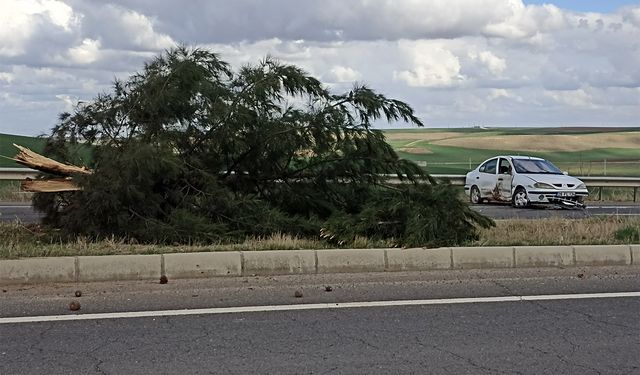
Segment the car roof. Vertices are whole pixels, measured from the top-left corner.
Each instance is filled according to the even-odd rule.
[[[530,156],[516,155],[508,155],[510,156],[505,156],[512,159],[519,159],[536,160],[544,160],[544,159],[537,157]]]
[[[521,155],[499,155],[495,156],[484,161],[486,161],[500,157],[505,158],[513,159],[526,160],[545,160],[543,159],[538,157]]]

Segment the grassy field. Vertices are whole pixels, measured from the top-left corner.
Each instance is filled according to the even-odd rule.
[[[300,249],[323,249],[336,247],[322,241],[310,240],[275,234],[267,238],[250,238],[239,244],[217,244],[186,246],[142,245],[115,239],[93,242],[80,238],[70,242],[55,241],[55,234],[43,230],[40,226],[0,223],[0,259],[11,259],[28,257],[91,255],[146,254],[225,251],[295,250]],[[565,245],[596,244],[627,244],[640,242],[640,219],[634,218],[612,216],[579,220],[557,218],[537,220],[508,220],[496,221],[496,227],[480,230],[479,240],[466,244],[472,246]],[[353,242],[344,246],[351,248],[370,248],[393,247],[392,243],[381,243],[371,242],[364,238],[358,238]]]
[[[499,128],[487,129],[471,128],[469,129],[403,129],[385,130],[387,141],[394,147],[401,157],[418,162],[433,174],[465,174],[486,159],[500,154],[537,156],[550,160],[560,168],[578,176],[640,176],[640,128]]]
[[[384,130],[387,140],[403,158],[415,161],[426,167],[429,172],[435,174],[465,174],[486,159],[500,154],[529,155],[546,158],[571,174],[581,176],[640,176],[640,128],[574,127],[565,128],[494,128],[486,129],[476,128],[454,129],[402,129]],[[16,143],[30,148],[37,152],[42,150],[45,140],[39,138],[0,134],[0,155],[9,157],[14,156],[17,150],[11,144]],[[14,162],[0,157],[0,167],[18,167]],[[86,155],[79,158],[86,159]]]
[[[14,143],[31,149],[37,152],[41,152],[45,144],[45,140],[41,138],[21,136],[14,135],[0,134],[0,167],[23,167],[4,157],[13,157],[18,151],[13,145]]]

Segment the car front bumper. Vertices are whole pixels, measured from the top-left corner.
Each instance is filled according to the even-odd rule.
[[[589,194],[587,190],[557,190],[537,189],[526,192],[531,203],[582,203]]]

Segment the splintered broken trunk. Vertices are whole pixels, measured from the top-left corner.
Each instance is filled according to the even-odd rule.
[[[15,144],[13,145],[21,151],[12,159],[18,163],[43,172],[63,176],[69,176],[75,174],[92,174],[92,171],[84,167],[80,167],[72,165],[64,164],[41,155],[27,148]]]
[[[78,191],[83,189],[75,182],[71,176],[75,174],[91,175],[93,171],[86,168],[62,163],[41,155],[27,148],[14,144],[14,145],[20,152],[13,158],[9,158],[20,164],[40,171],[46,173],[61,176],[61,178],[25,179],[21,184],[22,191],[33,192],[53,193]]]
[[[40,180],[27,179],[21,182],[21,190],[28,192],[41,192],[54,193],[61,192],[78,191],[83,189],[79,185],[70,178],[58,178],[54,179],[38,179]]]

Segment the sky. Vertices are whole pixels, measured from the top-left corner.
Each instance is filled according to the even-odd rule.
[[[235,67],[259,61],[267,55],[302,67],[336,93],[348,91],[355,82],[364,83],[386,95],[408,102],[428,127],[509,126],[640,126],[640,1],[551,0],[547,1],[499,0],[275,0],[0,0],[0,133],[35,135],[48,133],[60,112],[71,111],[78,102],[87,102],[100,93],[110,91],[114,79],[124,79],[142,68],[146,60],[179,43],[211,49]]]

